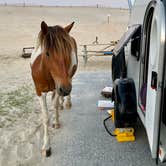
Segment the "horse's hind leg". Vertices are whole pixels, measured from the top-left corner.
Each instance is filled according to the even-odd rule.
[[[49,157],[51,154],[50,140],[49,140],[48,125],[49,121],[48,114],[48,110],[46,100],[46,93],[42,93],[41,97],[40,95],[39,97],[39,101],[41,106],[42,114],[43,121],[44,133],[43,141],[44,141],[42,148],[42,152],[43,156]]]
[[[65,97],[64,105],[66,109],[70,109],[72,105],[71,100],[71,95],[69,95]]]
[[[53,106],[55,113],[55,121],[53,123],[53,127],[57,128],[56,129],[60,128],[59,116],[60,104],[60,97],[57,92],[53,92],[55,93],[52,99]]]

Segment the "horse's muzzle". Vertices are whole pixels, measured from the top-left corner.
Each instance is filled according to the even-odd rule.
[[[58,88],[58,94],[61,96],[68,96],[70,93],[72,89],[72,86],[71,85],[67,87],[61,86]]]

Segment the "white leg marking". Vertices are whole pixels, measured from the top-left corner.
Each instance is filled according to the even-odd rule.
[[[66,109],[70,109],[72,105],[71,100],[71,95],[69,95],[65,97],[65,100],[64,104]]]
[[[63,110],[64,97],[63,96],[59,96],[59,108],[57,109],[62,110]]]
[[[55,111],[55,123],[54,121],[55,128],[60,128],[59,118],[59,114],[60,100],[59,102],[60,98],[60,97],[56,91],[54,98],[52,99],[53,107]]]
[[[42,150],[44,150],[44,151],[49,149],[50,147],[50,143],[48,131],[48,124],[49,120],[48,115],[48,110],[46,101],[46,97],[47,93],[42,93],[42,94],[39,98],[39,100],[41,107],[43,121],[44,131],[44,136],[43,141],[44,141],[43,145]]]

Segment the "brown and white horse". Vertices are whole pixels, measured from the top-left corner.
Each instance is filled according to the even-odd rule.
[[[71,99],[70,95],[72,88],[72,77],[75,73],[77,68],[78,61],[77,56],[77,48],[76,43],[74,38],[69,35],[69,33],[73,26],[74,22],[64,28],[58,25],[54,26],[49,26],[43,21],[41,24],[41,30],[38,37],[38,44],[35,50],[32,54],[31,63],[32,77],[34,82],[37,95],[38,96],[41,108],[43,120],[44,134],[42,152],[43,155],[47,157],[51,155],[51,150],[48,129],[48,125],[49,121],[47,104],[46,100],[46,96],[49,91],[53,91],[53,95],[52,99],[53,107],[55,111],[55,120],[54,125],[56,128],[60,128],[59,117],[59,110],[63,109],[63,105],[67,107],[67,108],[71,107]],[[63,97],[66,96],[64,101]]]

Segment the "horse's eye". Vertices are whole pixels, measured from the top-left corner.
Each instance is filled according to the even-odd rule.
[[[46,52],[46,55],[49,56],[49,54],[50,53]]]

